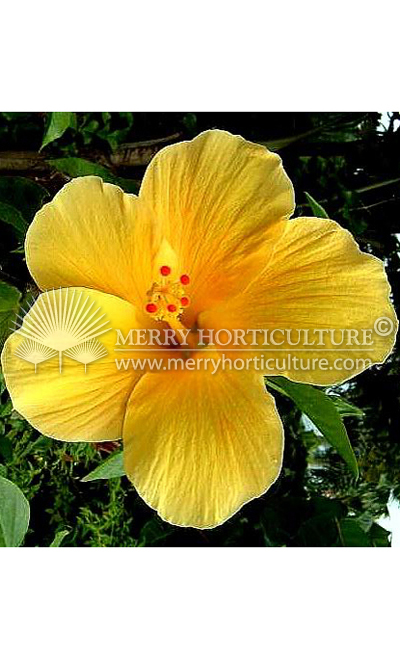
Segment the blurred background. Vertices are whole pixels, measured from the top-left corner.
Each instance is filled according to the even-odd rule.
[[[393,536],[385,529],[392,529],[400,496],[400,455],[399,410],[400,396],[399,355],[398,348],[384,364],[371,369],[345,384],[325,391],[338,408],[357,458],[360,474],[358,481],[307,415],[285,396],[273,390],[285,427],[286,441],[283,470],[280,478],[266,495],[250,503],[219,529],[204,531],[175,528],[164,522],[140,499],[124,476],[82,483],[81,479],[121,447],[116,442],[94,445],[61,443],[40,435],[13,410],[2,379],[0,383],[0,474],[17,485],[30,503],[31,516],[24,546],[49,546],[58,532],[65,531],[64,546],[389,546]],[[315,201],[333,219],[352,232],[361,249],[383,259],[392,288],[394,302],[399,316],[400,228],[400,112],[319,113],[70,113],[4,113],[0,114],[0,342],[4,342],[16,312],[22,303],[37,292],[25,264],[23,246],[24,234],[36,211],[72,177],[94,173],[130,192],[137,192],[146,166],[161,147],[192,137],[207,128],[222,128],[264,145],[279,153],[296,192],[296,216],[315,214]]]

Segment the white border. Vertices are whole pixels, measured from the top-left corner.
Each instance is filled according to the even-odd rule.
[[[41,659],[70,659],[71,655],[98,659],[116,657],[192,659],[280,657],[335,658],[396,656],[398,619],[397,597],[400,584],[397,551],[381,549],[171,549],[60,549],[56,552],[48,549],[3,550],[0,607],[2,656],[12,659],[37,656]]]
[[[0,49],[2,66],[1,109],[11,111],[75,110],[196,111],[276,111],[301,110],[328,111],[388,109],[399,108],[398,61],[399,2],[388,0],[382,7],[359,0],[340,0],[328,5],[316,0],[264,2],[249,0],[245,3],[205,0],[200,5],[182,0],[135,2],[114,1],[107,9],[92,0],[70,0],[67,7],[52,0],[38,0],[32,3],[9,3],[2,7],[2,30]]]

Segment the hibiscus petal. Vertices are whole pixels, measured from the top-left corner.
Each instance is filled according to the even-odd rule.
[[[252,276],[259,264],[254,262],[253,254],[262,245],[276,239],[294,209],[294,194],[292,185],[282,166],[280,157],[265,148],[224,131],[210,130],[199,135],[194,140],[166,147],[155,156],[145,173],[139,196],[151,206],[161,226],[162,232],[179,257],[178,275],[187,272],[192,279],[188,291],[192,304],[192,312],[206,308],[211,299],[221,299],[233,290],[240,290]]]
[[[7,340],[2,353],[2,364],[5,380],[15,409],[43,434],[59,439],[71,441],[90,441],[113,440],[121,438],[126,405],[133,388],[142,373],[132,370],[118,370],[114,360],[122,354],[113,352],[116,342],[116,332],[112,329],[95,337],[107,351],[107,355],[88,364],[86,373],[83,364],[68,357],[66,352],[62,356],[62,373],[59,372],[59,358],[57,354],[47,361],[38,364],[36,374],[34,364],[18,356],[18,350],[28,341],[34,339],[35,331],[45,330],[51,323],[60,301],[62,305],[67,296],[74,301],[73,309],[80,310],[88,299],[81,315],[93,301],[93,306],[90,313],[99,308],[99,315],[106,314],[98,324],[98,331],[108,327],[99,325],[108,319],[113,327],[120,329],[124,336],[137,325],[135,310],[131,304],[107,294],[87,289],[75,288],[42,294],[25,317],[19,332],[15,332]],[[49,312],[49,319],[43,320],[46,308]],[[90,331],[91,320],[84,328]]]
[[[145,375],[135,388],[129,401],[123,432],[125,463],[126,472],[141,496],[149,505],[157,510],[161,517],[172,524],[202,528],[209,528],[219,525],[231,516],[248,501],[265,493],[280,474],[283,445],[283,428],[272,397],[266,392],[262,378],[249,373],[202,372],[185,370],[178,373]]]
[[[201,315],[199,325],[205,328],[287,330],[292,330],[291,341],[295,344],[299,338],[298,329],[309,329],[309,340],[302,333],[299,345],[291,345],[284,334],[277,331],[274,337],[280,348],[274,351],[270,339],[268,351],[254,352],[256,356],[277,360],[282,364],[289,351],[306,365],[308,360],[326,359],[323,367],[317,365],[309,370],[291,367],[280,368],[265,372],[282,374],[295,381],[326,385],[345,381],[368,367],[366,360],[374,364],[383,362],[392,350],[398,324],[390,298],[390,288],[382,262],[374,256],[361,252],[351,234],[333,221],[319,218],[300,218],[288,222],[285,232],[277,243],[276,248],[267,266],[245,291],[228,302]],[[393,330],[384,337],[374,330],[374,323],[380,318],[387,318]],[[373,342],[371,346],[358,345],[344,333],[344,339],[349,345],[334,345],[342,340],[342,330],[357,330],[356,338],[361,342]],[[335,329],[333,340],[328,332],[321,335],[312,334],[314,329]],[[362,329],[372,331],[363,341]],[[338,358],[343,360],[352,359],[353,363],[337,362]],[[258,336],[259,348],[264,338]],[[316,340],[315,346],[306,345]]]
[[[63,187],[57,195],[37,213],[28,231],[25,244],[27,264],[32,276],[42,290],[57,287],[84,286],[116,295],[134,303],[141,308],[146,298],[146,292],[152,282],[152,261],[160,245],[161,236],[156,237],[156,231],[151,212],[136,196],[125,193],[115,185],[105,183],[98,177],[89,176],[74,179]]]

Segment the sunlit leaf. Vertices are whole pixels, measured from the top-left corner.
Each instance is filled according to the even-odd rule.
[[[325,210],[309,193],[305,192],[306,197],[309,205],[311,209],[313,216],[321,218],[330,218]]]
[[[67,157],[65,158],[55,159],[49,160],[49,164],[50,164],[59,171],[72,178],[75,177],[92,175],[99,176],[105,181],[110,182],[114,182],[115,177],[107,168],[99,164],[77,157]]]
[[[330,395],[329,398],[334,404],[339,413],[342,417],[349,416],[353,416],[360,417],[364,416],[363,410],[348,402],[339,396],[335,395]]]
[[[82,479],[82,482],[88,482],[101,479],[107,479],[119,477],[125,475],[123,464],[123,456],[122,451],[114,453],[108,458],[101,463],[98,467],[88,474]]]
[[[52,142],[56,140],[62,136],[68,128],[76,128],[76,114],[73,112],[51,112],[49,118],[47,127],[41,147],[42,149]]]
[[[315,425],[325,438],[338,452],[345,461],[355,477],[359,476],[357,461],[349,440],[346,429],[341,418],[338,410],[329,396],[322,391],[310,385],[295,383],[290,381],[283,377],[277,377],[267,378],[267,383],[274,389],[293,400],[296,405]]]
[[[53,541],[50,545],[50,547],[60,547],[63,540],[70,532],[70,531],[65,529],[57,532]]]
[[[97,163],[91,162],[81,158],[75,157],[69,157],[67,158],[55,159],[48,161],[55,169],[72,178],[82,176],[99,176],[106,182],[112,183],[119,186],[128,192],[134,193],[138,192],[138,185],[136,181],[117,177],[107,168]]]
[[[50,438],[42,435],[26,448],[26,454],[33,454],[37,452],[44,451],[48,450],[51,446],[54,441]]]
[[[13,483],[0,475],[0,547],[17,547],[21,545],[28,528],[30,511],[29,508],[29,503],[19,488]]]

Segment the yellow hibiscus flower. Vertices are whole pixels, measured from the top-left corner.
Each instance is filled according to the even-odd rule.
[[[232,346],[199,348],[198,330],[334,328],[369,329],[380,316],[389,319],[394,329],[390,335],[377,336],[367,351],[351,353],[381,364],[392,349],[397,322],[389,297],[390,290],[381,261],[360,251],[351,235],[333,221],[316,218],[289,219],[294,210],[294,191],[277,154],[224,131],[213,130],[160,151],[148,166],[137,198],[94,176],[70,181],[35,217],[26,237],[26,258],[31,275],[43,291],[61,287],[60,297],[89,291],[93,301],[125,336],[131,329],[189,328],[191,356],[231,352]],[[280,474],[284,432],[272,397],[265,389],[263,374],[255,369],[211,372],[205,369],[164,372],[117,370],[114,330],[100,336],[108,354],[86,372],[67,360],[60,376],[57,360],[42,361],[36,374],[27,362],[15,355],[24,339],[18,332],[8,338],[2,356],[4,375],[15,408],[42,433],[66,441],[123,440],[125,471],[140,495],[165,520],[175,525],[211,528],[224,522],[247,502],[265,493]],[[321,343],[329,368],[300,371],[285,368],[273,371],[297,381],[326,385],[344,381],[344,372],[336,367],[335,358],[349,356],[345,345],[336,346],[329,335],[324,335]],[[45,291],[24,319],[25,327],[41,304],[53,308],[58,298]],[[292,348],[285,337],[275,355],[283,355]],[[255,348],[248,341],[239,354],[255,355]],[[354,369],[346,371],[345,380],[362,370],[354,358]],[[166,347],[159,350],[168,356],[174,351]],[[261,342],[256,354],[264,354]]]

